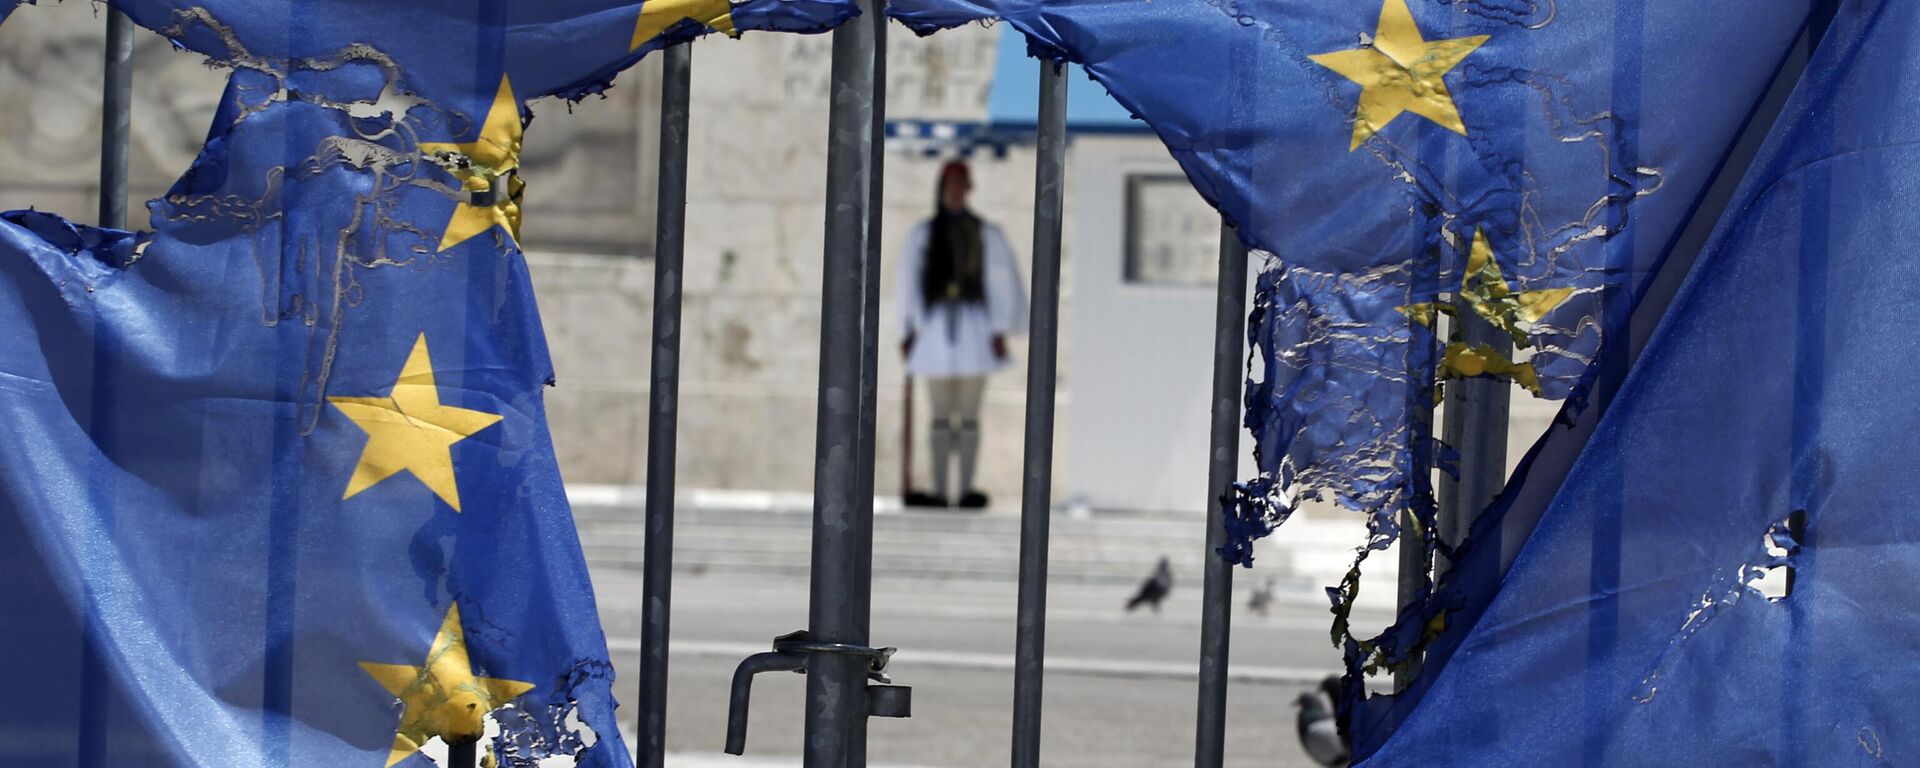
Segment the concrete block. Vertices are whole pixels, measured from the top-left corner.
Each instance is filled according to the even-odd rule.
[[[777,294],[796,290],[790,249],[783,247],[779,233],[779,215],[783,207],[772,203],[707,199],[689,202],[686,209],[687,247],[683,284],[686,291],[696,294]]]
[[[823,104],[816,108],[806,108],[804,103],[776,105],[704,102],[694,107],[699,120],[691,127],[688,200],[763,201],[769,202],[813,200],[817,206],[823,192],[826,166],[827,114]]]
[[[564,383],[545,391],[549,423],[562,476],[569,483],[645,485],[647,392],[642,381],[625,388],[596,388],[588,386],[569,386]]]
[[[607,381],[646,381],[650,375],[650,361],[653,261],[617,257],[544,254],[529,254],[528,261],[557,378],[563,383],[578,381],[594,386]]]

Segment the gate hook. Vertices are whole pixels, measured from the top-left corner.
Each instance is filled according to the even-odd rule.
[[[869,658],[868,678],[876,683],[867,686],[867,717],[910,717],[911,687],[893,685],[885,672],[896,647],[874,648],[855,644],[813,641],[805,629],[774,638],[772,651],[753,654],[742,661],[734,672],[731,685],[725,752],[736,755],[744,754],[752,679],[755,674],[773,671],[788,671],[805,674],[812,654],[827,653],[864,656]]]

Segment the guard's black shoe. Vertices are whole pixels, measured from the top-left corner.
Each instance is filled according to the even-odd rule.
[[[983,493],[976,491],[967,491],[960,498],[957,503],[958,507],[966,509],[983,509],[989,505],[989,497]]]
[[[944,508],[950,506],[947,500],[939,496],[921,491],[908,490],[903,496],[903,504],[908,507],[929,508]]]

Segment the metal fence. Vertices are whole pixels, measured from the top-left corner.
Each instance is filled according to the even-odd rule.
[[[859,0],[862,16],[832,32],[829,136],[809,615],[809,627],[776,639],[771,650],[743,659],[733,678],[726,750],[744,752],[751,677],[766,670],[806,672],[804,764],[809,768],[864,766],[867,718],[909,716],[911,689],[890,684],[886,666],[894,649],[871,646],[870,617],[879,307],[886,25],[883,0]],[[639,679],[638,764],[647,768],[663,768],[665,760],[680,342],[692,57],[691,43],[664,49],[646,490],[642,633]],[[1029,357],[1026,399],[1011,766],[1040,766],[1047,580],[1065,161],[1067,80],[1062,64],[1041,61],[1039,90]],[[1244,365],[1248,252],[1229,226],[1220,238],[1205,544],[1211,554],[1225,542],[1224,499],[1236,477]],[[1466,524],[1459,511],[1481,509],[1498,493],[1503,477],[1508,388],[1504,382],[1470,381],[1449,388],[1444,440],[1461,449],[1466,474],[1441,486],[1441,534],[1457,541]],[[1232,566],[1220,557],[1207,557],[1204,577],[1195,768],[1218,768],[1224,761]],[[107,9],[99,221],[109,225],[124,221],[127,197],[132,24],[119,10]],[[451,765],[477,766],[476,743],[450,747]],[[1427,573],[1414,546],[1415,561],[1402,563],[1403,592]],[[1490,327],[1463,329],[1471,341],[1502,342],[1506,337]]]

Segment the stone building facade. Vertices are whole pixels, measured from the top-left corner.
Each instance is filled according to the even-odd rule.
[[[751,34],[738,41],[714,36],[695,44],[685,291],[679,466],[681,487],[807,492],[812,484],[830,36]],[[571,105],[552,99],[535,101],[522,162],[527,188],[522,237],[536,285],[559,382],[547,397],[563,474],[571,484],[644,484],[659,77],[656,62],[642,61],[602,97]],[[34,206],[91,222],[96,208],[102,19],[90,3],[69,3],[24,8],[0,28],[0,164],[0,210]],[[145,225],[144,200],[159,196],[194,159],[226,75],[143,30],[136,36],[130,226]],[[889,117],[977,122],[985,120],[1000,30],[974,26],[921,40],[896,27],[889,46]],[[1025,376],[1025,342],[1012,345],[1018,365],[991,380],[983,420],[981,486],[1003,504],[1017,503]],[[1026,270],[1030,257],[1034,157],[1030,145],[976,160],[976,208],[1005,229]],[[884,239],[889,265],[908,228],[931,212],[939,157],[889,152],[884,172]],[[898,491],[903,374],[897,355],[882,357],[877,479],[881,494]],[[1073,186],[1068,184],[1066,286],[1072,286]],[[897,349],[898,329],[889,321],[882,328],[882,349]],[[1074,415],[1062,385],[1059,435]],[[1063,299],[1063,319],[1072,325],[1071,290]],[[892,318],[890,271],[882,317]],[[1069,349],[1060,360],[1063,380],[1073,364]],[[1105,140],[1152,144],[1150,136]]]

